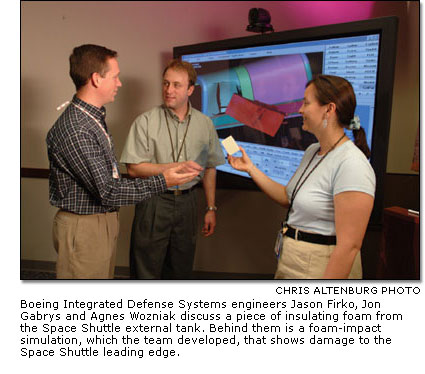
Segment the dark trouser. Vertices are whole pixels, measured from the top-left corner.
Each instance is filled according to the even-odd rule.
[[[130,253],[130,271],[132,279],[191,279],[196,244],[197,230],[197,201],[196,190],[183,195],[161,194],[137,205],[136,206],[132,229]]]

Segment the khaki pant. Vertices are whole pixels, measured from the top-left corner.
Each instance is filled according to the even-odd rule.
[[[325,271],[331,255],[335,247],[334,245],[324,245],[316,244],[295,240],[289,237],[285,236],[283,241],[283,245],[277,268],[275,275],[275,279],[321,279]],[[350,273],[348,279],[362,279],[362,270],[360,250],[355,259]]]
[[[58,255],[56,267],[57,275],[57,279],[112,279],[114,275],[117,239],[119,228],[118,212],[105,213],[86,215],[81,215],[59,210],[54,218],[53,227],[53,237],[54,247]]]

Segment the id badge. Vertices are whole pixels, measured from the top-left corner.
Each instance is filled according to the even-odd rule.
[[[275,254],[278,260],[280,257],[283,245],[283,238],[285,234],[288,229],[286,225],[284,225],[278,232],[278,233],[275,244],[274,249]]]
[[[118,179],[120,178],[118,170],[116,164],[114,164],[112,170],[112,175],[114,179]]]
[[[281,252],[281,250],[283,242],[283,235],[282,230],[279,230],[277,236],[274,248],[274,251],[277,259],[279,259]]]

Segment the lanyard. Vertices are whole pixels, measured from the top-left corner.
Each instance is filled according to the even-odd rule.
[[[111,148],[112,148],[111,141],[109,134],[108,134],[103,126],[98,119],[96,119],[93,115],[83,108],[73,102],[71,102],[75,107],[79,109],[88,116],[95,121],[95,122],[103,132],[106,137]]]
[[[164,112],[166,120],[167,127],[169,135],[170,141],[172,148],[172,152],[173,162],[178,162],[181,153],[184,145],[190,122],[191,118],[191,116],[189,116],[189,118],[184,136],[180,149],[181,150],[176,149],[178,150],[177,158],[175,158],[174,149],[171,133],[168,121],[167,111],[164,108]]]
[[[312,169],[302,182],[300,185],[301,180],[315,157],[319,151],[319,149],[316,151],[306,167],[303,171],[294,188],[291,199],[290,204],[285,221],[285,225],[287,225],[287,223],[289,216],[290,211],[292,208],[294,200],[298,192],[308,178],[312,173],[326,157],[338,144],[345,136],[345,132],[331,148],[317,163]]]
[[[112,149],[112,146],[110,137],[98,119],[97,119],[91,114],[83,108],[80,106],[72,102],[72,104],[95,121],[95,122],[100,128],[102,130],[108,141],[111,149]],[[112,176],[115,180],[120,178],[120,176],[117,165],[116,166],[115,160],[112,165]]]

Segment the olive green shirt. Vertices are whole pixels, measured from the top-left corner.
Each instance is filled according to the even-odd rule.
[[[210,118],[194,108],[189,104],[188,113],[182,123],[171,110],[162,105],[154,108],[138,116],[132,125],[121,156],[120,162],[133,164],[144,163],[160,164],[187,161],[194,161],[205,168],[211,168],[225,163],[224,155],[214,126]],[[198,183],[203,177],[204,171],[191,182],[178,187],[180,189],[187,189]]]

